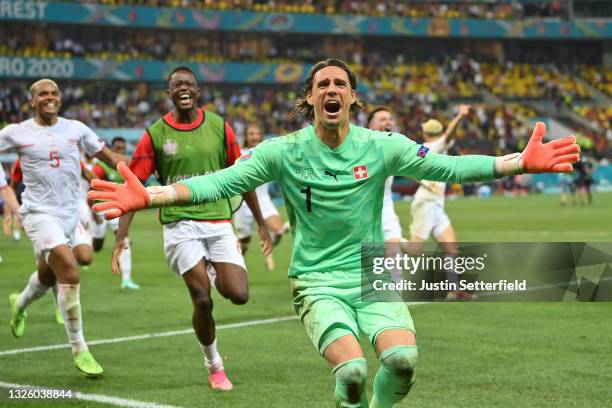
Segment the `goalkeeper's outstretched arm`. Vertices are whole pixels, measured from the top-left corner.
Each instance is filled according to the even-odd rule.
[[[421,147],[401,137],[395,139],[387,147],[390,156],[389,175],[397,175],[429,180],[461,183],[466,182],[488,181],[502,177],[526,173],[569,172],[573,170],[572,164],[580,160],[580,149],[574,136],[569,136],[546,143],[541,143],[547,130],[544,123],[538,122],[526,147],[522,153],[515,153],[498,157],[478,155],[456,156],[438,155],[428,152],[425,147]]]
[[[272,180],[278,163],[273,152],[268,152],[267,142],[250,151],[249,155],[232,166],[210,175],[193,177],[171,185],[144,187],[138,178],[133,174],[125,163],[121,162],[117,168],[124,178],[125,184],[119,184],[97,179],[91,182],[93,190],[88,193],[90,199],[103,201],[93,205],[93,211],[104,211],[107,219],[115,218],[131,212],[151,207],[163,207],[195,204],[216,201],[222,198],[228,198],[251,191],[260,185]]]

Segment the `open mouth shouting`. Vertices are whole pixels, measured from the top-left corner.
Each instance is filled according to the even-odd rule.
[[[331,99],[327,101],[326,101],[323,106],[324,110],[328,117],[332,118],[336,118],[339,117],[341,112],[342,108],[340,101]]]

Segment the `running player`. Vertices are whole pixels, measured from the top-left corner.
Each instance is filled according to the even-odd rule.
[[[296,102],[294,111],[304,116],[312,125],[286,136],[274,138],[261,144],[231,167],[217,173],[188,179],[168,186],[145,188],[123,163],[118,168],[127,182],[123,185],[94,180],[89,197],[108,201],[94,205],[94,210],[105,211],[108,219],[143,208],[206,203],[247,191],[272,180],[279,181],[285,197],[294,245],[289,273],[294,304],[315,346],[330,364],[336,379],[335,399],[338,405],[344,407],[368,407],[366,395],[367,365],[358,339],[359,331],[365,333],[380,358],[381,366],[374,380],[374,395],[370,407],[390,407],[405,397],[414,383],[417,351],[414,327],[410,314],[403,302],[364,302],[361,298],[361,246],[363,242],[380,242],[382,238],[381,216],[384,182],[390,175],[401,175],[417,179],[460,182],[482,181],[524,172],[571,172],[571,162],[579,161],[579,148],[573,136],[542,144],[546,125],[538,123],[524,152],[501,157],[477,156],[454,157],[432,153],[402,135],[374,131],[349,124],[350,113],[362,108],[356,96],[357,77],[343,61],[328,59],[315,65],[308,73],[302,95]],[[327,177],[325,170],[337,174],[337,179]]]
[[[225,374],[222,358],[218,351],[212,309],[211,286],[215,286],[219,293],[236,304],[245,304],[248,299],[248,283],[246,269],[240,247],[231,225],[232,208],[229,197],[202,205],[167,208],[160,211],[160,220],[163,225],[164,249],[167,261],[171,269],[184,280],[194,306],[192,322],[203,352],[205,365],[209,372],[208,382],[213,389],[230,390],[234,387]],[[176,67],[168,77],[168,94],[175,108],[149,127],[137,146],[129,166],[143,183],[155,171],[162,186],[197,175],[213,173],[233,164],[241,153],[233,131],[229,124],[215,113],[198,109],[196,104],[200,94],[195,74],[188,67]],[[259,234],[265,257],[270,254],[272,243],[254,193],[247,193],[245,198],[259,225]],[[129,214],[121,219],[113,256],[113,272],[118,273],[120,256],[133,214]]]
[[[273,245],[277,245],[280,241],[283,235],[289,228],[288,224],[283,224],[278,211],[271,199],[269,193],[269,182],[260,186],[255,190],[262,215],[271,234]],[[253,227],[254,219],[253,214],[249,208],[243,205],[239,209],[234,215],[234,225],[236,230],[236,234],[240,242],[242,252],[245,253],[248,249],[253,232]],[[246,126],[242,154],[246,155],[250,149],[255,147],[263,141],[263,133],[259,124],[255,123],[251,123]],[[271,271],[275,268],[273,254],[269,254],[265,259],[266,263],[266,268]]]
[[[71,245],[71,249],[77,262],[81,266],[86,267],[92,263],[92,236],[79,218],[74,233],[74,239]],[[23,182],[23,174],[21,168],[20,160],[18,158],[13,166],[12,183],[13,190]],[[55,309],[55,318],[57,323],[63,325],[64,321],[57,299],[59,287],[57,282],[52,288],[52,294],[54,299]],[[34,246],[34,254],[37,266],[40,260],[40,247]],[[92,178],[85,179],[84,172],[84,166],[81,162],[81,182],[87,179],[89,184]]]
[[[446,183],[438,181],[422,181],[415,194],[411,207],[411,216],[412,220],[410,244],[407,252],[414,254],[419,254],[425,242],[432,236],[442,247],[446,255],[453,256],[457,255],[456,234],[444,209]],[[457,113],[444,133],[442,123],[434,119],[430,119],[422,124],[424,146],[434,153],[441,154],[446,154],[448,150],[454,143],[455,130],[462,119],[469,114],[470,105],[460,105]],[[450,291],[447,296],[447,300],[470,300],[471,296],[468,292],[460,291]],[[456,283],[458,275],[453,271],[447,271],[448,280]]]
[[[93,239],[93,248],[98,253],[103,247],[104,242],[107,229],[111,230],[115,236],[116,241],[119,219],[114,219],[109,221],[105,220],[101,214],[93,214],[93,222],[90,223],[90,228]],[[123,247],[119,261],[122,280],[120,285],[121,289],[127,289],[136,290],[141,287],[133,281],[131,277],[132,269],[132,254],[130,241],[127,235],[123,241]],[[98,161],[94,163],[92,170],[96,177],[100,179],[116,182],[123,182],[123,178],[116,170],[102,162]],[[110,149],[119,154],[126,155],[126,141],[123,137],[117,136],[112,139]]]
[[[55,82],[49,79],[42,79],[32,84],[30,91],[30,105],[34,112],[34,117],[18,124],[12,124],[0,130],[0,151],[15,148],[21,161],[24,183],[26,187],[20,212],[25,230],[40,255],[38,272],[33,273],[23,291],[9,295],[10,325],[14,337],[20,337],[24,334],[27,306],[42,296],[58,281],[59,286],[58,301],[77,368],[88,376],[100,376],[103,370],[90,353],[83,337],[80,298],[80,277],[77,262],[70,248],[74,241],[74,233],[78,220],[79,179],[81,175],[79,151],[79,145],[88,153],[97,157],[111,165],[124,158],[111,152],[99,139],[92,130],[79,121],[66,119],[58,116],[61,105],[60,89]]]

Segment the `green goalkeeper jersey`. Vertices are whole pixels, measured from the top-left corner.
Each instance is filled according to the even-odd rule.
[[[494,178],[494,156],[449,156],[430,153],[426,147],[417,144],[401,134],[375,131],[351,125],[349,134],[341,145],[333,149],[324,144],[316,135],[312,125],[293,133],[266,141],[242,156],[235,165],[210,175],[180,181],[190,189],[190,200],[196,203],[212,201],[253,190],[257,186],[272,180],[278,181],[284,194],[293,241],[293,249],[289,275],[296,276],[311,272],[349,271],[359,273],[361,266],[361,242],[383,242],[381,216],[385,179],[392,175],[437,181],[461,182],[490,180]]]

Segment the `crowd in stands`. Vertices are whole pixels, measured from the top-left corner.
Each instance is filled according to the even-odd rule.
[[[612,130],[612,106],[604,107],[606,108],[589,105],[581,105],[574,108],[575,112],[587,119],[591,121],[592,127],[597,128],[604,130]]]
[[[500,64],[483,64],[482,70],[485,85],[497,96],[508,98],[537,98],[556,99],[560,97],[572,100],[590,98],[591,94],[587,88],[570,74],[560,71],[556,65],[552,64],[545,65],[519,64],[508,63],[504,66]]]
[[[211,32],[204,35],[198,31],[145,29],[135,30],[127,28],[103,27],[93,30],[85,26],[75,26],[39,25],[35,31],[30,23],[15,23],[0,27],[0,37],[4,39],[0,45],[0,55],[6,55],[30,57],[57,58],[81,57],[120,61],[131,60],[166,60],[170,59],[194,62],[264,60],[268,61],[278,59],[289,60],[294,57],[294,48],[286,47],[281,36],[255,36],[247,32]]]
[[[586,79],[591,85],[595,87],[600,91],[612,97],[612,68],[606,67],[596,67],[592,66],[582,65],[580,68],[580,72],[584,79]]]
[[[595,155],[604,155],[608,148],[612,148],[612,106],[605,107],[601,107],[590,105],[580,105],[574,107],[574,111],[579,115],[587,119],[590,123],[590,128],[587,128],[582,131],[582,135],[592,142],[592,146],[597,154]]]
[[[96,84],[75,82],[62,84],[63,108],[62,114],[67,117],[80,120],[94,128],[136,127],[144,129],[172,108],[164,90],[142,83],[129,87],[115,83]],[[212,88],[203,86],[200,106],[220,114],[231,124],[238,135],[242,135],[248,122],[256,121],[262,124],[267,134],[282,135],[306,125],[305,120],[292,116],[291,111],[296,92],[287,88],[253,87],[222,87]],[[533,109],[516,103],[494,106],[478,102],[457,132],[458,142],[456,152],[461,153],[503,154],[523,148],[531,130],[531,121],[537,115]],[[456,106],[440,100],[430,99],[424,94],[415,94],[413,98],[393,99],[376,98],[376,94],[366,93],[359,94],[366,106],[366,111],[358,113],[354,119],[356,123],[366,126],[366,113],[378,105],[390,106],[397,118],[397,130],[419,140],[421,132],[420,124],[433,117],[447,124],[454,115]],[[0,126],[26,119],[30,114],[27,98],[27,83],[22,83],[0,88]]]
[[[401,49],[397,44],[377,45],[373,39],[355,39],[347,42],[345,38],[331,36],[321,37],[316,47],[311,42],[315,40],[275,35],[254,36],[248,33],[234,33],[214,32],[204,36],[195,31],[104,29],[99,32],[80,27],[51,26],[45,29],[33,30],[28,25],[16,23],[0,28],[0,36],[6,39],[0,46],[0,55],[14,55],[47,57],[80,56],[105,59],[110,58],[120,61],[131,59],[152,60],[173,60],[191,62],[254,61],[311,63],[332,55],[352,63],[368,88],[377,90],[384,100],[392,100],[397,93],[412,95],[427,93],[429,98],[454,97],[473,98],[479,95],[478,88],[484,85],[495,95],[506,98],[518,99],[547,98],[571,103],[591,96],[586,87],[572,73],[578,72],[601,91],[609,92],[612,85],[612,70],[594,66],[582,66],[575,71],[553,62],[543,65],[507,62],[503,64],[494,61],[496,54],[502,53],[491,43],[488,51],[469,52],[470,59],[457,54],[458,44],[439,41],[414,43]],[[516,54],[512,47],[508,47],[508,54]]]
[[[420,133],[420,123],[433,116],[446,122],[452,117],[451,107],[459,101],[473,103],[476,107],[459,134],[461,148],[482,153],[499,153],[515,149],[529,134],[528,118],[536,116],[530,108],[520,104],[486,105],[478,104],[489,91],[501,101],[553,100],[575,108],[575,101],[594,103],[581,77],[602,92],[612,95],[612,70],[591,65],[576,65],[580,61],[601,65],[601,43],[570,42],[559,48],[543,41],[518,44],[493,40],[431,39],[409,39],[383,42],[375,37],[319,36],[290,36],[274,33],[259,35],[243,32],[208,32],[204,36],[199,31],[166,29],[162,30],[99,27],[92,31],[88,26],[49,25],[13,22],[0,26],[0,55],[51,57],[88,57],[121,61],[131,59],[200,62],[254,61],[311,63],[332,56],[346,60],[356,72],[360,82],[359,95],[369,109],[381,104],[394,108],[398,118],[398,130],[415,136]],[[93,127],[146,127],[171,108],[161,78],[158,84],[133,84],[81,82],[62,82],[65,116],[78,119]],[[299,84],[282,87],[203,84],[202,105],[223,115],[240,134],[247,122],[260,121],[268,134],[283,134],[303,126],[304,122],[289,115]],[[29,116],[27,83],[1,81],[0,86],[0,125],[20,121]],[[583,132],[596,146],[606,149],[610,143],[610,110],[584,107],[574,111],[599,125]],[[382,3],[347,1],[313,2],[305,1],[300,4],[338,8],[376,6]],[[230,3],[236,8],[288,6],[291,2],[238,1]],[[144,0],[112,3],[188,6],[192,3]],[[221,7],[221,1],[197,2],[208,7]],[[409,7],[444,7],[411,2]],[[358,124],[365,124],[365,113],[356,117]],[[382,2],[384,7],[394,8],[395,2]],[[454,8],[470,3],[451,3]],[[554,2],[538,2],[549,6]]]
[[[414,63],[410,64],[399,61],[393,64],[355,65],[354,68],[358,76],[367,88],[366,98],[370,98],[379,102],[407,104],[405,99],[424,98],[429,103],[436,103],[441,98],[462,98],[466,99],[479,97],[477,86],[482,84],[482,77],[479,72],[479,64],[473,60],[461,57],[452,60],[445,64],[423,63]]]
[[[360,64],[393,63],[400,53],[406,61],[441,61],[445,55],[452,55],[462,49],[463,41],[454,39],[447,40],[437,39],[412,39],[399,42],[389,41],[382,44],[379,38],[352,36],[328,36],[322,35],[300,36],[288,36],[276,33],[268,33],[257,35],[247,32],[208,31],[204,36],[200,31],[169,29],[164,30],[144,28],[136,30],[128,28],[100,27],[94,30],[82,25],[66,26],[14,22],[0,26],[0,55],[49,58],[61,58],[80,57],[119,61],[132,60],[170,60],[192,62],[223,62],[227,61],[270,62],[314,62],[332,55],[350,62]],[[494,41],[484,41],[464,51],[478,60],[496,61],[493,50]],[[584,63],[589,60],[583,55],[578,55],[579,60]]]
[[[368,0],[203,0],[98,0],[94,2],[112,5],[135,5],[169,7],[184,7],[202,9],[229,10],[246,10],[262,12],[334,14],[351,15],[362,15],[376,17],[386,16],[403,17],[424,17],[494,19],[518,19],[526,17],[567,17],[568,12],[562,1],[556,0],[543,1],[535,0],[529,2],[521,1],[494,2],[468,1],[459,2],[455,1],[444,2],[392,0],[388,1]]]
[[[345,60],[360,64],[392,63],[399,54],[407,61],[444,62],[448,55],[463,53],[482,62],[495,62],[512,61],[518,63],[543,64],[553,63],[558,66],[579,71],[579,63],[588,65],[582,70],[597,69],[588,66],[601,65],[602,41],[570,42],[559,48],[555,42],[543,40],[530,42],[528,46],[522,43],[489,39],[431,38],[405,38],[400,41],[391,40],[383,41],[378,37],[341,35],[288,36],[282,33],[262,33],[255,35],[249,32],[207,31],[205,35],[196,30],[139,28],[101,26],[93,30],[88,25],[65,25],[16,22],[0,25],[0,55],[51,58],[85,57],[106,60],[167,60],[197,62],[247,61],[252,62],[313,62],[332,55]],[[592,77],[597,73],[588,71]]]
[[[83,82],[62,82],[62,116],[79,120],[94,128],[117,128],[126,127],[143,129],[170,110],[172,106],[162,85],[155,86],[145,83],[130,84]],[[248,122],[257,120],[261,122],[269,134],[282,134],[303,126],[303,122],[289,115],[296,96],[294,92],[286,89],[263,87],[238,87],[212,88],[203,86],[201,97],[201,105],[222,115],[241,133]],[[28,83],[15,82],[8,85],[0,86],[0,127],[26,119],[31,115],[28,103]]]

